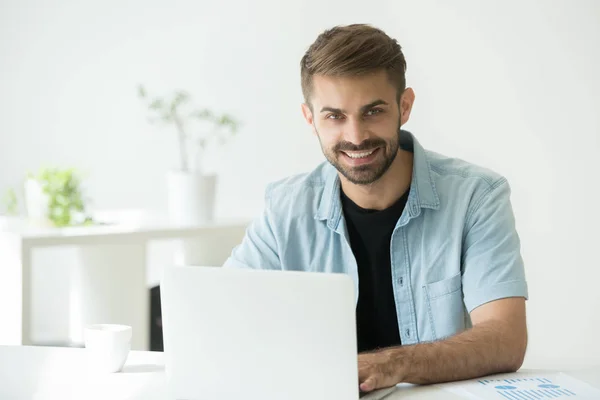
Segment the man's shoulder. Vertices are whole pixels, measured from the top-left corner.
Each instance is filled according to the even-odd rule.
[[[324,162],[311,171],[294,175],[272,182],[267,185],[266,193],[268,197],[275,196],[287,195],[290,191],[294,191],[310,189],[316,189],[318,190],[323,188],[328,178],[331,176],[333,167],[328,163]]]
[[[274,210],[289,209],[293,206],[295,214],[300,214],[304,212],[315,212],[318,207],[327,180],[332,178],[336,173],[334,168],[329,163],[325,162],[310,172],[293,175],[268,184],[265,195],[269,209]]]
[[[475,186],[480,189],[490,189],[506,181],[505,177],[491,169],[459,158],[446,156],[442,154],[427,150],[427,157],[432,173],[435,177],[437,182],[442,184],[445,182],[451,183],[455,188],[460,190],[461,185]]]

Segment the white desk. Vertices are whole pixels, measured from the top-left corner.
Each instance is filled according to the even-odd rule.
[[[33,344],[30,337],[32,308],[31,284],[32,256],[34,248],[57,246],[76,246],[78,253],[78,268],[71,271],[77,284],[73,286],[71,294],[80,300],[71,302],[69,312],[75,316],[74,331],[81,336],[81,327],[89,323],[121,323],[133,326],[132,349],[147,350],[149,341],[149,297],[146,279],[146,246],[150,240],[178,239],[194,241],[193,251],[203,254],[200,261],[194,261],[195,265],[217,265],[223,262],[223,253],[242,240],[248,221],[239,221],[210,224],[199,226],[177,226],[169,223],[164,219],[145,215],[137,218],[121,218],[106,225],[85,227],[53,228],[34,228],[22,222],[0,229],[0,312],[2,323],[0,330],[0,344],[7,345]]]
[[[153,352],[131,352],[124,369],[121,373],[100,375],[86,372],[86,349],[18,346],[0,346],[0,399],[34,399],[38,400],[53,399],[130,399],[165,400],[165,379],[163,353]],[[398,390],[384,399],[388,400],[453,400],[462,398],[435,386],[417,386]],[[600,389],[600,367],[575,372],[569,371],[570,375]],[[247,397],[253,400],[261,397]]]

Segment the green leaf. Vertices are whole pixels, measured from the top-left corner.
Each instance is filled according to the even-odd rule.
[[[237,130],[238,126],[238,123],[231,115],[227,114],[223,114],[219,119],[218,123],[221,127],[228,128],[231,134],[235,134]]]
[[[86,217],[82,224],[84,226],[90,226],[95,224],[95,221],[90,217]]]
[[[13,215],[11,216],[17,215],[18,211],[18,202],[16,193],[14,189],[10,187],[6,192],[3,198],[3,204],[5,208],[7,216],[8,215]]]
[[[164,100],[161,98],[156,98],[150,103],[149,108],[151,110],[162,110],[165,106]]]
[[[180,91],[176,92],[171,102],[170,109],[172,113],[176,112],[180,105],[184,104],[190,100],[190,97],[188,93],[183,91]]]
[[[138,96],[141,98],[146,98],[147,94],[146,90],[142,84],[138,85]]]
[[[212,120],[214,119],[214,115],[210,110],[206,109],[201,109],[203,110],[198,110],[191,113],[190,116],[196,118],[200,120]]]

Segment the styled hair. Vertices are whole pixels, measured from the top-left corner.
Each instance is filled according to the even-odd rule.
[[[308,104],[311,95],[313,78],[316,75],[331,76],[360,76],[382,70],[386,71],[390,80],[397,88],[397,96],[398,102],[406,86],[405,76],[406,68],[406,62],[401,47],[398,42],[379,29],[366,24],[353,24],[345,26],[337,26],[327,30],[320,34],[301,59],[301,82],[304,99]]]

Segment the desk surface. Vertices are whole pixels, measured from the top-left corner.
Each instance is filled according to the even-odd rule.
[[[152,400],[165,399],[165,378],[163,353],[155,352],[131,352],[122,372],[113,374],[96,374],[86,371],[86,349],[19,346],[0,346],[0,399],[32,399],[40,400],[49,399],[145,399]],[[436,386],[415,387],[400,388],[385,400],[403,399],[407,400],[444,399],[450,400],[461,398],[443,390]],[[578,371],[567,371],[570,375],[586,382],[600,389],[600,367]]]

